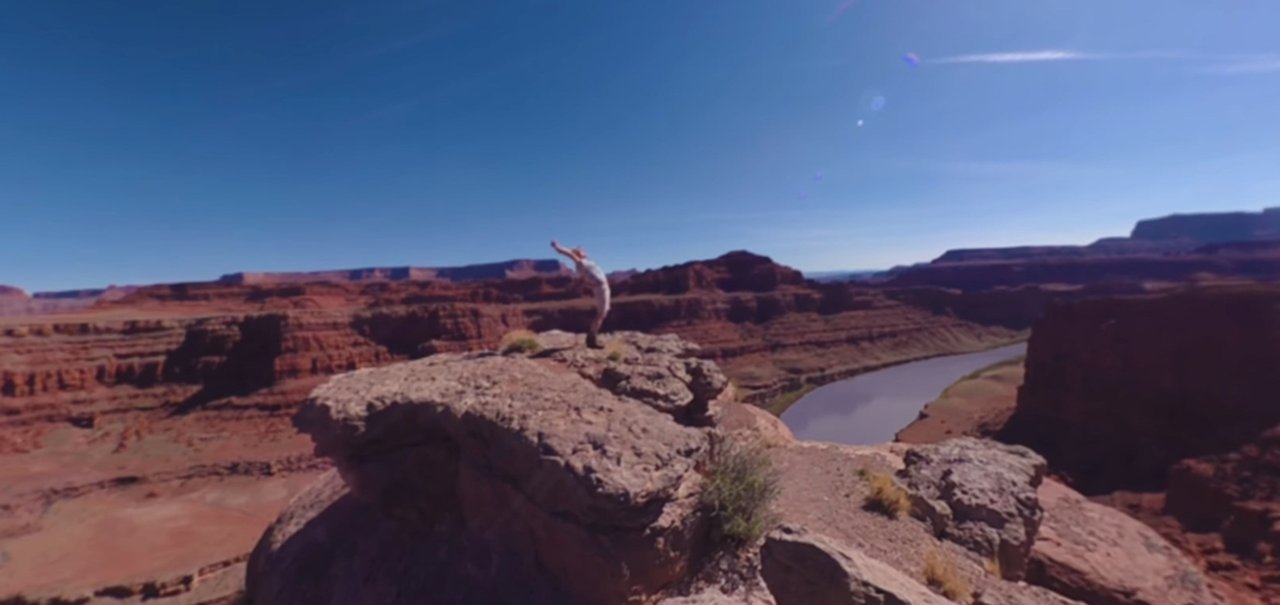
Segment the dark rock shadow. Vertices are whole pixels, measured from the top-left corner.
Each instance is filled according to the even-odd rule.
[[[523,557],[498,543],[446,523],[431,529],[417,529],[390,519],[344,489],[341,494],[303,523],[274,548],[270,546],[273,531],[278,539],[288,531],[276,527],[286,520],[285,516],[263,537],[249,561],[247,596],[254,605],[339,605],[366,603],[385,605],[577,605]],[[307,517],[306,504],[298,506],[303,497],[323,491],[312,488],[285,513]],[[333,474],[323,481],[341,481]]]

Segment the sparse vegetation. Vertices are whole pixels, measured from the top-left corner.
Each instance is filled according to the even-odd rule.
[[[952,386],[961,382],[975,379],[999,369],[1010,366],[1020,366],[1025,363],[1026,355],[1024,354],[1010,359],[999,361],[973,371],[967,374],[955,382]]]
[[[763,407],[774,415],[779,416],[794,403],[817,387],[811,384],[804,384],[799,387],[782,393],[771,400]]]
[[[949,558],[937,549],[926,552],[923,573],[927,584],[952,601],[961,602],[967,601],[972,595],[972,590],[967,580],[957,572],[956,568]]]
[[[1001,565],[998,558],[993,557],[984,560],[983,565],[985,571],[990,575],[997,578],[1003,578],[1002,566]]]
[[[909,512],[911,507],[909,495],[889,474],[878,471],[870,471],[865,474],[870,490],[865,500],[864,507],[890,517],[897,518]]]
[[[541,348],[535,334],[528,330],[515,330],[504,335],[500,345],[500,351],[504,354],[510,354],[519,353],[530,354],[537,353]]]
[[[714,536],[723,546],[735,547],[754,543],[766,533],[776,520],[771,507],[779,492],[777,471],[764,448],[752,442],[745,442],[713,433],[706,469],[706,483],[701,494],[702,504],[711,516]]]
[[[607,359],[612,362],[617,362],[621,360],[626,353],[626,346],[623,344],[616,341],[608,343],[605,347]]]

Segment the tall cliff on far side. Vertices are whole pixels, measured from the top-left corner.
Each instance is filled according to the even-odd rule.
[[[1004,430],[1004,438],[1030,446],[1048,457],[1051,467],[1071,477],[1076,486],[1087,492],[1163,487],[1169,467],[1183,458],[1225,452],[1239,447],[1280,421],[1276,395],[1280,390],[1280,286],[1193,288],[1163,295],[1095,299],[1050,305],[1044,317],[1035,324],[1028,346],[1025,381],[1019,392],[1017,409]]]

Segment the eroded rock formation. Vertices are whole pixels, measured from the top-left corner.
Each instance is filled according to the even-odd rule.
[[[952,602],[927,586],[936,580],[921,563],[929,555],[947,560],[958,601],[990,605],[1075,604],[1049,588],[1086,586],[1085,603],[1158,603],[1126,596],[1129,585],[1062,581],[1090,574],[1093,566],[1135,554],[1126,527],[1057,512],[1068,508],[1045,505],[1043,516],[1036,491],[1044,462],[1023,448],[972,439],[908,448],[898,445],[861,448],[795,442],[743,408],[717,366],[696,357],[696,348],[678,338],[615,332],[603,351],[585,349],[581,338],[554,331],[537,336],[541,350],[532,354],[453,353],[339,376],[315,390],[295,421],[336,468],[297,498],[263,536],[248,563],[247,596],[256,605],[346,603],[490,603],[722,605],[861,604],[937,605]],[[783,473],[777,525],[761,542],[727,553],[714,541],[699,496],[708,467],[703,454],[715,432],[759,442]],[[847,483],[856,468],[897,467],[904,484],[931,505],[924,521],[863,511]],[[1077,527],[1102,536],[1044,572],[1034,566],[1041,522],[1048,528]],[[1142,536],[1148,546],[1164,544],[1160,559],[1141,560],[1153,586],[1174,571],[1186,582],[1205,582],[1195,569],[1157,536]],[[1218,605],[1213,593],[1163,592],[1191,605]],[[1036,586],[1008,581],[983,566],[992,558],[1009,579],[1031,568]]]
[[[912,494],[913,513],[926,521],[936,532],[995,562],[1003,577],[1012,580],[1022,579],[1026,573],[1027,563],[1042,517],[1042,511],[1036,493],[1046,471],[1045,460],[1027,448],[998,444],[966,437],[912,448],[904,456],[904,467],[898,474]]]
[[[999,436],[1029,446],[1046,456],[1051,471],[1077,487],[1136,515],[1241,593],[1276,599],[1277,557],[1280,478],[1280,408],[1274,404],[1280,378],[1273,370],[1280,361],[1280,286],[1262,284],[1193,288],[1162,295],[1064,303],[1052,307],[1034,329],[1029,345],[1025,378],[1014,413]],[[1159,602],[1170,586],[1134,584],[1129,591],[1148,595],[1147,602]],[[1097,570],[1090,581],[1114,586],[1134,579]],[[1101,524],[1108,522],[1096,511],[1087,513]],[[1134,532],[1131,540],[1147,539]]]
[[[708,551],[706,526],[695,512],[698,474],[693,471],[708,443],[708,409],[725,391],[728,382],[715,366],[691,357],[694,348],[675,339],[615,333],[609,343],[629,361],[581,346],[580,338],[554,333],[542,336],[545,352],[533,358],[486,353],[446,355],[343,375],[318,388],[297,415],[296,425],[314,439],[317,454],[333,459],[348,493],[325,487],[289,512],[269,530],[249,562],[248,595],[257,604],[346,602],[328,595],[380,595],[378,603],[420,603],[432,577],[414,579],[422,584],[408,591],[395,580],[419,568],[453,569],[431,554],[439,541],[486,553],[490,566],[474,580],[477,586],[506,587],[510,594],[466,595],[460,603],[514,603],[622,603],[663,592],[690,574],[693,558]],[[394,541],[390,550],[361,538],[391,523],[416,539]],[[511,578],[536,578],[532,585],[546,587],[545,598],[511,583]],[[324,520],[333,507],[364,512],[341,515],[341,524]],[[362,556],[353,559],[335,545],[355,541]],[[310,515],[305,525],[296,521],[297,515]]]

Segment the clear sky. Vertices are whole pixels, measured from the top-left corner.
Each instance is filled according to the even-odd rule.
[[[745,248],[802,269],[877,268],[929,259],[952,247],[1085,242],[1127,232],[1134,220],[1176,212],[1251,209],[1280,204],[1280,7],[1275,0],[484,0],[373,2],[222,0],[48,0],[0,3],[0,281],[36,290],[201,279],[239,270],[303,270],[384,265],[447,265],[551,255],[549,239],[583,245],[608,269],[659,266]]]

